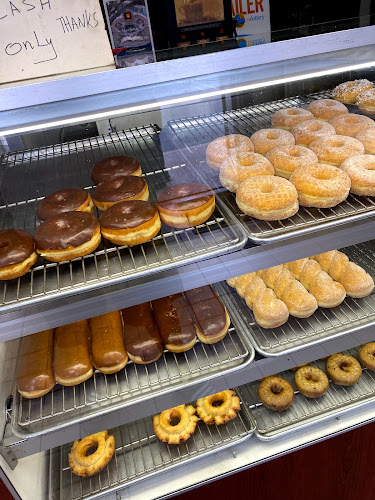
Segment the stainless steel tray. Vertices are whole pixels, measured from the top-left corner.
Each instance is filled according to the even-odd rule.
[[[193,385],[211,380],[219,375],[222,376],[239,369],[243,369],[253,361],[255,353],[243,330],[243,323],[233,317],[231,326],[223,341],[210,345],[197,342],[191,350],[178,354],[166,351],[158,361],[143,366],[129,362],[123,370],[113,375],[106,375],[96,371],[88,381],[73,387],[65,387],[58,385],[49,393],[41,398],[25,399],[14,389],[14,401],[12,415],[12,428],[15,435],[26,438],[57,430],[73,424],[83,422],[95,417],[111,414],[142,401],[152,399]],[[224,304],[228,307],[228,299],[222,285],[214,285]]]
[[[196,431],[188,441],[179,445],[169,445],[158,440],[154,434],[151,416],[108,431],[115,437],[116,449],[115,455],[106,468],[97,475],[90,478],[81,478],[73,474],[69,468],[68,457],[72,442],[50,451],[50,461],[49,498],[55,500],[76,500],[97,498],[146,478],[164,471],[169,470],[238,443],[248,438],[253,434],[254,427],[245,404],[241,400],[241,410],[238,414],[237,418],[221,426],[207,425],[202,421],[198,421]]]
[[[256,426],[255,435],[262,440],[271,440],[311,425],[342,414],[351,410],[374,402],[375,398],[375,373],[364,368],[361,379],[354,386],[346,387],[336,385],[331,382],[328,392],[320,398],[313,399],[305,397],[296,390],[294,402],[289,409],[282,411],[273,411],[263,406],[258,397],[257,392],[259,381],[248,384],[238,389],[247,403]],[[294,372],[290,370],[281,373],[279,376],[287,380],[294,387]],[[309,364],[325,371],[325,360],[318,360]],[[352,349],[344,352],[357,358],[357,349]]]
[[[264,104],[217,114],[200,116],[187,119],[169,122],[168,127],[165,132],[169,137],[176,150],[185,157],[187,164],[195,164],[198,172],[206,182],[210,184],[242,223],[250,239],[256,243],[262,243],[279,241],[294,236],[300,235],[369,217],[375,215],[375,198],[363,197],[350,194],[348,198],[336,207],[324,209],[301,207],[295,216],[281,221],[262,221],[249,217],[240,211],[235,201],[235,195],[222,188],[217,172],[213,171],[205,162],[205,153],[208,143],[220,136],[236,133],[249,136],[259,129],[271,127],[272,114],[277,110],[290,107],[304,107],[314,99],[331,98],[331,92],[318,92],[306,97],[289,98]],[[355,109],[350,112],[359,112]]]
[[[250,340],[257,351],[264,356],[280,356],[292,353],[302,348],[306,348],[347,334],[363,328],[367,328],[375,324],[375,292],[369,296],[361,299],[354,299],[347,297],[341,305],[331,309],[318,308],[316,312],[308,318],[302,319],[290,317],[287,323],[278,328],[270,329],[264,329],[257,324],[251,311],[247,306],[245,300],[240,297],[235,290],[225,283],[226,292],[230,295],[233,303],[231,310],[232,316],[236,314],[245,322]],[[343,249],[349,258],[363,267],[375,280],[375,247],[371,241]]]
[[[175,230],[163,224],[161,233],[147,243],[133,247],[116,246],[104,239],[94,253],[70,262],[50,263],[41,258],[29,273],[21,278],[0,283],[0,312],[7,312],[20,306],[85,292],[91,289],[106,286],[126,280],[240,249],[245,245],[247,238],[242,228],[223,203],[218,200],[215,212],[207,222],[196,227],[184,230]],[[194,175],[187,167],[181,168],[184,160],[176,153],[164,152],[159,137],[159,131],[154,125],[44,148],[3,155],[0,163],[0,228],[21,228],[33,233],[37,224],[35,208],[39,200],[46,195],[64,187],[82,187],[93,190],[90,172],[94,164],[102,158],[114,155],[127,154],[138,158],[150,190],[150,201],[155,202],[158,193],[170,184],[194,180]]]

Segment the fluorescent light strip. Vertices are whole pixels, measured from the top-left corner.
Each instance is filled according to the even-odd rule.
[[[35,131],[48,128],[53,128],[80,123],[83,121],[93,121],[120,116],[127,114],[154,109],[160,107],[191,102],[245,91],[268,87],[280,84],[287,83],[336,74],[346,71],[350,71],[368,68],[375,66],[375,61],[374,61],[328,70],[319,71],[297,76],[285,77],[273,80],[219,90],[201,93],[200,94],[180,97],[127,107],[115,110],[95,113],[72,118],[68,118],[34,125],[19,127],[10,130],[0,131],[0,135],[3,136]]]

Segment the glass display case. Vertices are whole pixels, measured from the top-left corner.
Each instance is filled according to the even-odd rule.
[[[293,368],[307,363],[325,370],[323,358],[342,351],[358,359],[358,348],[374,339],[375,307],[374,293],[361,298],[348,294],[332,308],[320,301],[308,318],[290,314],[283,324],[264,325],[242,291],[225,282],[229,279],[338,249],[374,279],[375,198],[348,192],[341,202],[332,207],[298,206],[291,217],[261,220],[243,212],[238,205],[238,195],[223,186],[223,179],[206,154],[208,145],[219,137],[235,134],[250,137],[260,129],[270,129],[275,112],[297,108],[306,109],[311,102],[333,98],[333,89],[342,82],[364,79],[374,82],[375,50],[373,25],[227,51],[98,73],[0,88],[0,229],[21,229],[33,234],[40,225],[36,210],[44,196],[65,188],[82,188],[95,197],[96,185],[91,176],[93,166],[107,157],[128,155],[139,160],[151,203],[159,207],[162,222],[160,231],[150,239],[132,246],[115,244],[104,237],[95,250],[72,260],[50,261],[40,256],[30,270],[19,278],[0,282],[0,374],[1,477],[16,498],[84,499],[101,497],[143,499],[165,498],[375,420],[375,383],[371,370],[364,368],[361,379],[349,388],[330,383],[328,392],[319,399],[308,399],[294,388],[294,403],[289,409],[275,413],[260,402],[257,391],[260,379],[277,373],[293,385]],[[41,397],[30,399],[21,395],[16,388],[16,364],[22,337],[211,284],[231,319],[227,334],[214,344],[198,340],[191,349],[178,353],[165,349],[159,360],[142,365],[131,361],[114,375],[95,370],[92,376],[77,386],[58,385]],[[228,389],[234,389],[242,406],[236,418],[222,425],[207,425],[200,418],[192,439],[178,445],[161,443],[155,436],[151,417],[165,410]],[[205,185],[214,196],[215,208],[205,220],[176,227],[162,219],[162,193],[176,185]],[[74,440],[105,430],[115,437],[115,456],[99,474],[84,479],[71,473],[68,457]],[[349,113],[373,119],[374,115],[348,103]],[[274,295],[275,285],[264,279],[265,286]]]

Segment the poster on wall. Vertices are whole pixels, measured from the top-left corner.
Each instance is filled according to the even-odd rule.
[[[111,40],[112,48],[118,50],[116,57],[116,62],[119,67],[133,66],[155,62],[155,55],[147,4],[147,0],[109,0],[104,2],[104,6]]]
[[[237,38],[239,47],[258,45],[271,42],[270,9],[269,0],[232,0],[232,15],[235,19],[236,23]]]
[[[222,21],[224,20],[224,5],[223,0],[174,0],[177,23],[178,28],[189,26]]]

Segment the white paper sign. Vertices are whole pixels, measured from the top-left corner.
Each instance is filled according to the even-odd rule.
[[[244,46],[258,45],[271,42],[270,11],[269,0],[232,0],[232,14],[236,21],[236,28],[240,47]]]
[[[12,82],[21,80],[54,75],[69,72],[91,69],[113,65],[113,58],[100,7],[98,0],[0,0],[0,83]]]

